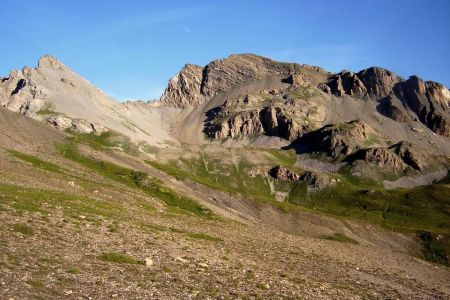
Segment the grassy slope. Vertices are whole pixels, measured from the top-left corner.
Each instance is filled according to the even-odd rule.
[[[339,180],[335,187],[317,191],[309,191],[304,183],[288,183],[275,180],[274,185],[278,191],[290,192],[286,202],[276,202],[270,192],[266,178],[261,175],[249,176],[247,171],[257,167],[246,161],[241,161],[238,168],[224,166],[217,161],[211,160],[207,161],[209,173],[205,168],[203,161],[194,159],[188,160],[184,159],[180,162],[172,161],[164,164],[156,161],[146,161],[152,166],[180,180],[189,179],[216,189],[232,193],[237,193],[255,200],[273,204],[285,209],[306,208],[337,216],[365,220],[395,230],[411,232],[427,232],[427,238],[423,238],[425,256],[432,257],[437,253],[440,258],[435,260],[448,263],[447,258],[441,259],[449,254],[450,219],[449,215],[450,199],[450,187],[444,182],[437,184],[407,189],[386,190],[381,183],[373,180],[352,176],[348,170],[344,170],[334,177]],[[272,149],[267,151],[273,156],[273,165],[284,165],[291,168],[296,160],[291,158],[288,152]],[[427,243],[432,246],[427,247]]]
[[[138,171],[122,167],[106,161],[99,161],[81,154],[77,150],[75,144],[70,143],[58,145],[60,153],[66,158],[78,163],[108,178],[126,185],[132,188],[137,188],[143,191],[150,196],[154,197],[163,201],[168,205],[202,217],[213,218],[211,211],[203,207],[196,202],[186,197],[177,194],[171,190],[164,186],[162,182],[154,178],[148,177],[148,174]]]

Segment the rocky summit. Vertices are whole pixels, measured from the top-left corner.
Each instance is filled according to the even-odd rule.
[[[25,67],[0,79],[0,278],[2,299],[36,299],[59,298],[90,299],[106,298],[137,299],[448,299],[450,276],[450,91],[442,84],[412,76],[406,79],[380,67],[333,73],[316,66],[276,61],[253,54],[240,54],[213,61],[205,66],[187,64],[170,80],[160,100],[118,102],[83,78],[53,56],[43,56],[35,67]]]

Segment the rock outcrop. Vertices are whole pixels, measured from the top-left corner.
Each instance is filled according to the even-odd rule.
[[[77,120],[61,115],[57,115],[51,117],[46,120],[46,123],[60,130],[65,130],[69,129],[74,132],[83,134],[86,133],[88,134],[93,133],[99,135],[105,132],[109,131],[109,129],[99,124],[87,121],[88,120]]]
[[[331,77],[330,81],[328,83],[329,88],[330,86],[331,93],[338,96],[342,96],[346,94],[353,96],[362,96],[366,94],[367,90],[362,81],[358,77],[357,75],[352,72],[348,71],[343,71]]]
[[[382,136],[366,123],[358,120],[348,122],[334,125],[328,125],[318,130],[307,133],[299,139],[298,143],[307,147],[308,152],[322,152],[331,157],[336,158],[342,155],[347,156],[353,154],[369,145],[379,143],[379,138]]]
[[[234,113],[220,110],[216,113],[212,110],[209,115],[209,120],[205,124],[204,132],[209,138],[218,139],[234,138],[240,136],[254,136],[264,134],[270,136],[276,136],[291,141],[295,140],[299,136],[302,129],[292,118],[288,117],[282,108],[274,106],[267,106],[259,109],[239,111]]]
[[[401,101],[396,97],[395,97],[391,94],[389,94],[386,98],[382,99],[382,103],[380,105],[381,112],[387,116],[396,121],[402,123],[409,123],[411,120],[411,118],[407,111],[405,111],[404,107]]]
[[[424,154],[415,147],[409,142],[402,141],[388,148],[395,152],[405,163],[409,165],[413,168],[419,171],[423,171],[427,168],[428,164],[427,160]]]
[[[382,68],[374,67],[370,67],[372,68],[364,69],[357,73],[357,77],[361,80],[365,88],[367,93],[372,96],[376,96],[380,97],[388,95],[391,93],[395,85],[399,83],[402,79],[398,76],[388,70]]]
[[[300,180],[301,181],[305,182],[308,186],[314,189],[323,189],[333,184],[329,177],[321,173],[308,171],[301,175]]]
[[[406,107],[416,114],[420,121],[436,133],[450,138],[450,113],[449,109],[450,103],[450,93],[448,89],[439,83],[429,81],[425,82],[416,76],[411,76],[409,79],[396,86],[395,91],[396,96],[402,101],[405,107]]]
[[[297,173],[282,166],[277,166],[269,170],[269,175],[273,178],[282,181],[286,181],[295,182],[297,181],[306,183],[308,187],[315,189],[322,189],[327,187],[331,185],[332,183],[328,176],[317,172],[306,171],[301,174],[297,174]]]
[[[389,71],[381,68],[372,67],[356,73],[345,71],[330,76],[328,82],[319,84],[318,88],[325,92],[341,97],[347,95],[358,98],[368,98],[376,100],[383,99],[383,112],[389,117],[399,122],[408,123],[415,117],[410,115],[411,110],[416,115],[419,120],[437,134],[445,136],[450,136],[450,91],[445,87],[438,83],[429,81],[425,82],[416,76],[411,76],[408,80],[404,81],[400,77]]]
[[[274,178],[278,180],[285,181],[299,181],[301,176],[292,171],[282,166],[277,166],[269,170],[269,175]]]
[[[350,71],[343,71],[337,74],[332,75],[326,84],[329,88],[331,93],[338,96],[348,95],[358,97],[362,97],[366,96],[379,98],[391,94],[393,89],[402,79],[388,70],[376,67],[372,67],[367,69],[362,70],[356,74]],[[321,89],[325,91],[326,87],[322,83]]]
[[[404,170],[406,166],[400,157],[394,153],[385,148],[381,147],[372,147],[374,148],[363,149],[356,153],[351,159],[355,160],[359,159],[376,166],[381,169],[386,170],[388,169],[397,172]]]

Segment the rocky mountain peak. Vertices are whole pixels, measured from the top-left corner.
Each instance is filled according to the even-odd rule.
[[[203,68],[192,65],[186,65],[178,74],[171,78],[161,100],[165,105],[174,107],[185,108],[189,106],[196,106],[204,101],[230,89],[231,87],[249,80],[259,79],[264,77],[282,74],[288,76],[294,74],[302,74],[303,78],[306,78],[305,72],[311,72],[325,74],[327,73],[318,67],[314,67],[292,63],[277,62],[265,57],[252,54],[236,54],[224,59],[214,60]]]
[[[170,79],[168,85],[161,98],[161,102],[169,106],[181,108],[183,109],[190,106],[196,106],[203,102],[204,98],[200,91],[203,77],[203,68],[199,66],[191,64],[186,64],[180,72]]]
[[[65,68],[65,65],[58,60],[58,59],[51,55],[45,55],[41,57],[38,62],[38,68],[49,68],[57,70],[61,70]]]
[[[370,68],[362,70],[356,74],[364,85],[368,93],[374,95],[380,96],[387,95],[391,92],[394,86],[402,80],[401,78],[390,71],[382,68],[376,67],[370,67]]]

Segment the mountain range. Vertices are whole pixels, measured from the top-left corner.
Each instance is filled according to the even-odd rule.
[[[187,64],[171,79],[159,100],[118,102],[50,55],[41,57],[36,68],[26,67],[0,79],[0,205],[2,225],[0,246],[4,254],[0,263],[2,285],[9,286],[5,294],[13,297],[56,296],[143,298],[219,298],[349,298],[449,298],[450,206],[450,90],[442,84],[412,76],[406,80],[386,69],[373,67],[355,72],[345,70],[335,74],[316,66],[276,61],[252,54],[240,54],[213,61],[205,66]]]

